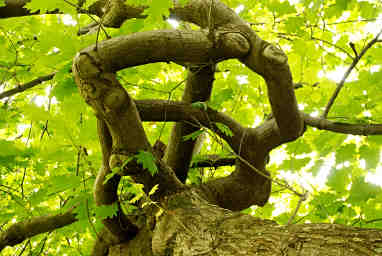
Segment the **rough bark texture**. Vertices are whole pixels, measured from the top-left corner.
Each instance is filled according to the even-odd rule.
[[[109,256],[132,255],[153,255],[157,256],[168,255],[178,256],[185,255],[204,255],[208,256],[223,255],[246,255],[276,256],[295,255],[307,256],[318,255],[332,256],[345,255],[382,255],[382,230],[364,229],[333,224],[301,224],[286,226],[280,226],[274,222],[260,219],[236,212],[232,212],[210,204],[203,199],[195,191],[174,195],[166,201],[166,211],[160,218],[153,232],[144,231],[133,240],[128,243],[112,247]],[[153,253],[146,250],[151,244]],[[152,240],[146,238],[152,236]]]

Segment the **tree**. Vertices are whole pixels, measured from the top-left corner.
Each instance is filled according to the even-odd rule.
[[[8,256],[27,252],[36,255],[273,255],[382,255],[381,206],[381,187],[371,182],[370,177],[379,170],[382,127],[379,104],[381,84],[381,28],[377,26],[382,4],[378,1],[237,1],[201,0],[175,1],[70,1],[0,0],[1,53],[0,72],[2,90],[0,146],[2,208],[1,215],[0,249]],[[297,184],[325,176],[329,173],[325,186]],[[347,66],[338,82],[329,79],[327,73]],[[169,28],[168,19],[180,28]],[[171,130],[166,122],[176,122]],[[283,205],[288,205],[288,210],[279,212]]]

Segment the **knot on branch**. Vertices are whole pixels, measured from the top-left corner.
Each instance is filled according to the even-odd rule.
[[[244,56],[248,54],[250,50],[251,46],[246,36],[246,35],[239,31],[231,30],[224,30],[222,31],[218,31],[217,34],[217,45],[222,47],[223,51],[233,55]]]
[[[271,44],[268,44],[263,51],[263,56],[272,62],[272,63],[282,65],[286,63],[288,59],[285,53],[281,50],[275,46]]]
[[[103,72],[98,56],[94,56],[89,53],[90,52],[79,52],[75,57],[73,63],[73,68],[77,75],[83,79],[96,77],[101,73]]]

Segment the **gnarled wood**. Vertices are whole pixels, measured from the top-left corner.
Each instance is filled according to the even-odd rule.
[[[164,212],[152,234],[142,231],[142,236],[137,237],[128,243],[112,247],[109,256],[126,255],[154,255],[158,256],[171,255],[177,256],[184,255],[195,255],[218,256],[246,255],[273,256],[300,255],[304,256],[321,255],[329,256],[346,255],[358,256],[363,255],[382,255],[382,231],[375,229],[364,229],[334,224],[298,224],[287,226],[281,226],[272,221],[263,220],[244,214],[231,212],[215,206],[208,203],[195,192],[188,191],[171,197],[166,203]],[[146,237],[152,237],[152,245],[153,254],[139,249],[139,245],[147,249],[151,240]]]

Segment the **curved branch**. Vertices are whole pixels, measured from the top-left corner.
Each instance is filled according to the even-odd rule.
[[[216,37],[219,42],[215,45],[209,40],[207,31],[192,31],[170,30],[160,30],[156,31],[150,31],[140,32],[129,35],[112,38],[98,43],[81,51],[81,53],[86,54],[99,61],[98,65],[102,65],[102,71],[115,72],[125,68],[157,62],[168,62],[172,61],[178,63],[191,64],[204,64],[231,58],[240,58],[247,54],[250,47],[247,41],[242,35],[235,33],[227,33],[223,31],[216,31]]]
[[[258,37],[245,21],[240,18],[234,11],[226,6],[218,0],[214,0],[214,12],[213,27],[218,30],[234,31],[244,37],[249,41],[251,46],[250,51],[247,55],[239,59],[249,68],[260,75],[265,79],[268,89],[268,95],[271,105],[273,114],[275,118],[281,134],[282,142],[292,141],[303,134],[303,123],[298,111],[296,98],[294,93],[292,77],[287,60],[287,56],[279,49]],[[192,22],[202,27],[207,27],[209,21],[208,16],[210,8],[210,1],[191,0],[184,7],[178,6],[172,9],[175,15],[185,21]]]
[[[98,119],[97,122],[98,134],[100,141],[103,159],[103,165],[97,176],[94,186],[94,198],[97,206],[105,205],[118,204],[119,210],[115,216],[102,220],[106,228],[114,235],[124,241],[134,238],[138,232],[138,228],[130,222],[122,211],[119,204],[117,192],[118,190],[118,186],[121,177],[119,175],[115,175],[105,183],[107,174],[111,174],[111,170],[109,164],[112,148],[112,139],[105,121]],[[102,240],[104,238],[99,236],[98,240]]]
[[[111,154],[108,160],[110,168],[121,168],[129,157],[136,155],[140,151],[152,152],[153,151],[147,138],[134,102],[130,96],[118,81],[115,73],[108,73],[103,71],[102,60],[98,56],[94,57],[90,55],[90,52],[82,51],[75,59],[73,63],[73,73],[81,95],[84,99],[94,110],[97,118],[104,121],[111,136],[112,146]],[[158,159],[159,171],[153,176],[147,171],[134,159],[126,167],[121,175],[130,175],[134,178],[136,182],[143,184],[145,192],[149,192],[155,185],[159,184],[159,188],[155,196],[161,197],[165,194],[175,192],[183,188],[183,186],[176,177],[172,171]],[[96,55],[96,52],[91,53]],[[127,134],[126,130],[130,131]]]
[[[244,134],[246,128],[227,115],[216,111],[208,107],[206,111],[192,106],[188,103],[179,102],[162,100],[136,100],[135,102],[142,121],[160,121],[177,122],[181,121],[193,124],[193,126],[200,127],[200,125],[210,128],[226,141],[234,151],[239,151],[240,141]],[[213,123],[222,123],[228,127],[229,127],[233,134],[232,136],[228,136],[220,131]]]
[[[240,210],[253,204],[264,205],[268,200],[271,188],[269,174],[264,168],[269,149],[284,142],[291,141],[302,135],[304,128],[302,119],[297,109],[297,105],[286,55],[278,49],[259,38],[247,24],[229,8],[217,0],[211,1],[191,0],[183,9],[176,7],[176,12],[183,21],[188,19],[195,23],[199,22],[201,27],[208,25],[209,31],[158,31],[142,32],[107,40],[83,50],[74,60],[73,70],[82,95],[87,102],[107,124],[113,139],[113,151],[131,154],[141,150],[150,150],[133,101],[116,80],[114,73],[120,69],[154,62],[169,61],[188,64],[201,64],[212,63],[231,58],[238,58],[251,69],[264,77],[268,87],[268,94],[277,125],[277,130],[273,125],[264,127],[271,129],[264,134],[272,138],[272,143],[265,147],[258,135],[258,130],[245,128],[231,124],[236,123],[218,114],[216,119],[223,118],[223,122],[230,123],[235,130],[232,137],[224,134],[208,117],[204,125],[225,139],[240,158],[236,165],[236,169],[230,176],[212,181],[202,187],[206,194],[220,206],[234,210]],[[167,173],[159,183],[172,184],[171,189],[177,191],[174,187],[182,188],[171,176],[171,171],[167,171],[164,165],[162,174]],[[151,189],[153,179],[138,174],[136,169],[134,174],[141,178],[145,188]],[[110,161],[112,167],[121,163],[120,154],[114,154]],[[212,8],[214,17],[211,25],[211,12]],[[134,165],[127,167],[135,170]],[[132,133],[125,133],[126,128]],[[164,188],[170,189],[165,184]],[[210,4],[214,3],[213,9]],[[167,114],[166,110],[162,113]]]
[[[135,101],[142,120],[149,121],[182,121],[194,123],[196,125],[202,125],[209,128],[216,133],[227,142],[236,153],[247,161],[236,161],[236,169],[232,174],[226,177],[213,180],[205,184],[201,184],[201,189],[210,202],[225,208],[233,210],[242,210],[254,204],[261,205],[265,204],[269,196],[271,188],[270,180],[265,177],[269,175],[265,168],[266,159],[270,149],[278,145],[281,140],[276,128],[275,122],[268,122],[256,129],[242,127],[242,126],[231,118],[223,114],[209,108],[205,110],[194,108],[190,104],[153,100]],[[228,136],[220,131],[214,124],[216,121],[224,124],[229,127],[234,136]]]
[[[77,221],[76,216],[71,209],[65,213],[48,216],[35,217],[31,219],[13,224],[5,231],[0,234],[0,252],[7,246],[13,246],[18,244],[29,238],[39,234],[49,232],[54,230],[71,224]]]

